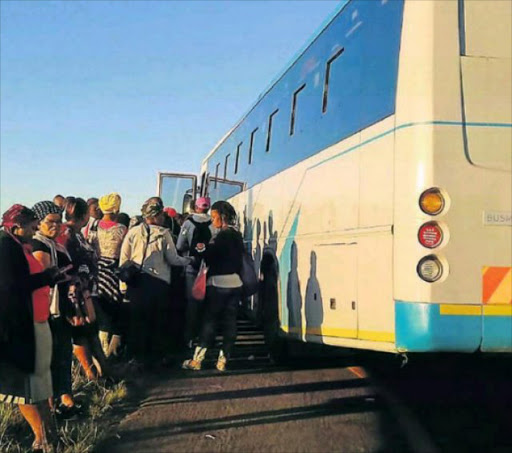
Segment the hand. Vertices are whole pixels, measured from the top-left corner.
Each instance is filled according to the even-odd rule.
[[[73,265],[69,265],[63,268],[51,267],[45,270],[44,272],[47,276],[49,283],[48,281],[49,286],[54,286],[57,284],[69,281],[73,278],[65,273],[74,267]]]
[[[73,326],[77,327],[78,326],[83,326],[85,323],[84,317],[74,316],[70,318],[68,318],[69,323]]]

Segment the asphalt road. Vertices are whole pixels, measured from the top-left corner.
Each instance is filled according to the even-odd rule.
[[[457,357],[444,358],[434,357],[415,359],[401,370],[399,360],[391,356],[350,352],[335,356],[323,350],[295,360],[286,366],[280,366],[271,362],[264,347],[262,335],[246,323],[242,322],[235,356],[229,364],[229,370],[222,374],[214,369],[214,351],[200,372],[187,371],[174,367],[151,374],[134,376],[134,382],[138,389],[137,399],[99,451],[118,452],[411,452],[512,452],[512,444],[509,439],[512,417],[510,360]]]

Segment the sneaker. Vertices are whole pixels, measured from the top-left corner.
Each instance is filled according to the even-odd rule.
[[[224,372],[226,369],[226,362],[227,362],[225,358],[219,358],[216,364],[216,369],[219,371]]]
[[[188,359],[184,361],[182,365],[182,369],[195,370],[201,370],[201,363],[202,362],[191,359]]]
[[[216,368],[217,370],[222,372],[225,371],[226,367],[227,359],[222,349],[221,349],[219,353],[218,359],[216,364]]]

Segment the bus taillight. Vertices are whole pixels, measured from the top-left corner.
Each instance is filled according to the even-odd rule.
[[[438,246],[442,242],[443,238],[443,232],[441,228],[437,222],[428,222],[421,226],[418,232],[418,239],[422,246],[429,248],[434,248]]]
[[[419,261],[417,268],[417,273],[423,280],[427,282],[432,283],[440,279],[443,274],[443,266],[440,260],[434,255],[430,255],[423,258]]]
[[[445,206],[445,200],[439,188],[431,188],[426,190],[422,193],[420,197],[419,202],[420,207],[423,212],[429,215],[437,215],[442,212]]]

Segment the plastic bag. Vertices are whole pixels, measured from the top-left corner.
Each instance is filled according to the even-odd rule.
[[[204,300],[206,293],[206,286],[208,267],[207,269],[204,259],[201,263],[200,267],[192,288],[192,294],[193,298],[199,301]]]

